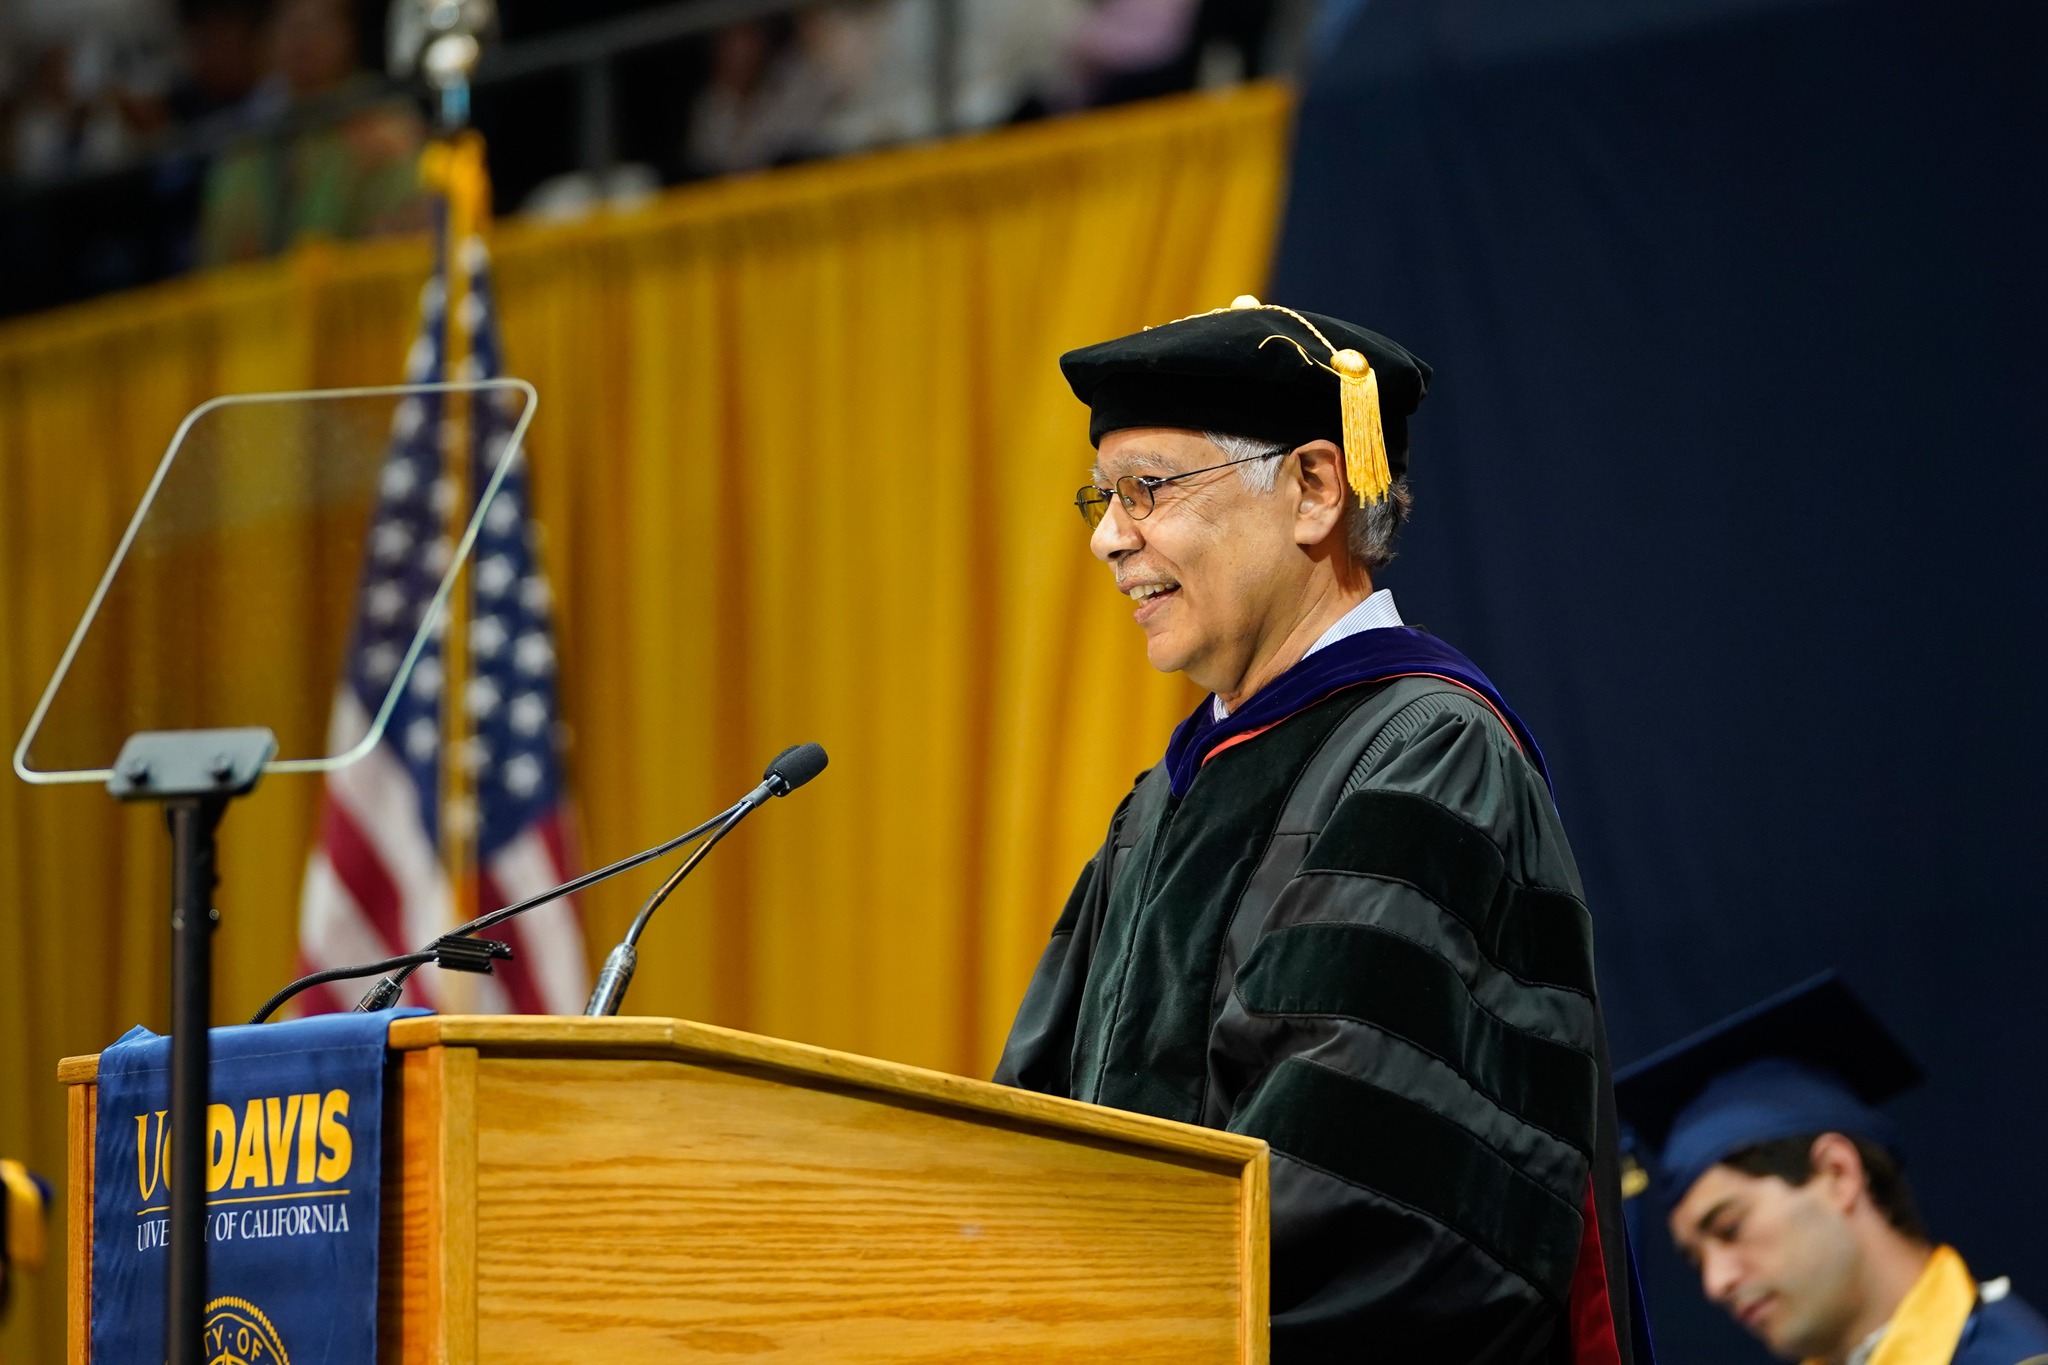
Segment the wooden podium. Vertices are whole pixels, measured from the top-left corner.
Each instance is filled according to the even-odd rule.
[[[1268,1150],[1257,1140],[704,1025],[666,1019],[451,1016],[396,1020],[386,1109],[379,1312],[380,1362],[457,1365],[722,1362],[1266,1362]],[[58,1077],[70,1085],[69,1361],[88,1362],[97,1057],[66,1059]]]

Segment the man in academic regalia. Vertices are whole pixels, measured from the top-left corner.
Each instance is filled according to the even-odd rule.
[[[1932,1242],[1902,1174],[1898,1131],[1877,1105],[1918,1083],[1920,1070],[1900,1043],[1831,972],[1717,1024],[1621,1072],[1616,1093],[1650,1177],[1648,1184],[1680,1250],[1698,1267],[1704,1291],[1782,1359],[1847,1365],[2048,1365],[2048,1325],[2001,1280],[1980,1286],[1955,1249]]]
[[[1011,1032],[996,1078],[1021,1087],[1257,1136],[1271,1144],[1272,1349],[1275,1362],[1369,1359],[1436,1362],[1641,1361],[1620,1218],[1618,1150],[1587,910],[1536,742],[1481,671],[1454,648],[1403,624],[1390,593],[1373,585],[1409,508],[1407,418],[1422,400],[1430,370],[1397,343],[1339,320],[1244,298],[1228,307],[1067,354],[1061,368],[1090,413],[1096,472],[1077,497],[1096,553],[1131,600],[1154,667],[1184,673],[1210,692],[1121,804],[1061,915]],[[1095,698],[1097,722],[1115,724],[1116,699]]]

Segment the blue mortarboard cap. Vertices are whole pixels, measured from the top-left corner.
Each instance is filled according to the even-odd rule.
[[[1823,1131],[1864,1139],[1897,1154],[1900,1140],[1895,1124],[1875,1107],[1918,1084],[1923,1073],[1901,1043],[1832,970],[1734,1015],[1617,1073],[1616,1102],[1665,1206],[1675,1204],[1701,1175],[1728,1156],[1763,1142]]]

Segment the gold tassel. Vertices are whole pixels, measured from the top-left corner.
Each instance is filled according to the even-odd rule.
[[[1362,506],[1384,499],[1392,481],[1386,449],[1377,378],[1365,356],[1360,351],[1345,349],[1333,352],[1330,365],[1339,378],[1342,432],[1348,482]]]

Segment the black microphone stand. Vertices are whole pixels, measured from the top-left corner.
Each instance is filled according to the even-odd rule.
[[[445,951],[451,940],[459,940],[487,930],[522,913],[583,889],[660,857],[715,829],[743,805],[743,801],[670,840],[597,869],[515,904],[487,913],[455,928],[436,942],[435,950]],[[410,975],[428,962],[437,960],[434,950],[355,968],[336,969],[342,974],[324,980],[349,979],[398,968],[378,981],[354,1007],[359,1013],[395,1006]],[[260,1023],[279,1005],[302,990],[323,982],[307,977],[290,983],[253,1022]],[[458,965],[457,970],[476,970]]]
[[[828,761],[825,750],[813,742],[785,748],[768,766],[759,785],[721,817],[718,827],[642,906],[621,942],[612,950],[600,972],[585,1010],[586,1017],[610,1017],[617,1014],[637,966],[637,944],[654,912],[702,860],[746,816],[772,798],[786,796],[824,771]]]
[[[485,914],[449,931],[426,949],[373,962],[323,970],[298,978],[273,995],[249,1022],[260,1025],[294,996],[317,985],[388,972],[356,1004],[358,1013],[395,1006],[410,975],[428,963],[453,970],[490,974],[495,961],[511,958],[511,948],[500,941],[472,937],[529,910],[578,891],[660,857],[702,836],[710,835],[641,907],[624,939],[608,957],[585,1011],[587,1016],[609,1016],[617,1012],[637,961],[637,943],[654,912],[717,843],[754,809],[809,782],[828,765],[824,749],[814,743],[788,747],[769,764],[761,783],[735,804],[697,826],[658,845],[616,861],[515,904]]]
[[[609,954],[594,985],[585,1013],[588,1017],[609,1017],[617,1014],[637,966],[637,943],[653,913],[714,846],[748,814],[767,799],[766,783],[725,813],[718,827],[641,907],[624,938]]]

